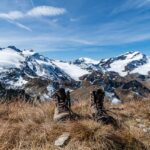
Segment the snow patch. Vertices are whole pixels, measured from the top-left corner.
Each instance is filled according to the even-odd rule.
[[[48,91],[48,95],[51,96],[54,94],[55,90],[53,86],[54,85],[49,84],[51,85],[48,85],[47,89]]]
[[[79,67],[73,64],[71,64],[67,62],[62,62],[58,60],[52,62],[54,63],[54,64],[61,69],[72,78],[77,81],[79,81],[79,77],[80,77],[86,74],[88,74],[90,73],[86,70],[82,69]]]
[[[20,68],[22,63],[20,63],[25,61],[25,58],[22,56],[21,56],[19,52],[15,51],[14,50],[10,48],[7,48],[0,51],[0,68]]]
[[[10,85],[12,87],[16,89],[19,88],[23,88],[23,86],[29,81],[24,80],[22,77],[18,77],[20,78],[16,81],[12,81],[8,82]]]
[[[115,93],[106,92],[106,95],[108,98],[112,103],[113,104],[120,104],[121,102],[122,101],[118,99],[114,94]]]
[[[119,60],[114,61],[111,65],[110,63],[110,69],[109,67],[108,71],[113,71],[117,72],[122,76],[126,76],[127,74],[126,70],[125,72],[125,66],[126,68],[127,64],[133,62],[131,61],[139,60],[143,58],[143,55],[142,54],[138,52],[133,52],[135,53],[129,53],[125,55],[126,57],[126,59],[122,60],[123,59]]]
[[[150,71],[150,58],[149,58],[147,63],[141,66],[140,66],[132,71],[131,73],[139,73],[143,75],[148,75],[148,74]]]

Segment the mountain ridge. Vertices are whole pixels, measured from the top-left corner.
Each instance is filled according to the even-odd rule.
[[[82,57],[78,59],[70,61],[55,60],[44,56],[37,53],[32,50],[23,50],[23,51],[19,49],[14,46],[9,46],[6,48],[0,48],[0,83],[7,89],[23,89],[27,93],[33,96],[40,97],[39,99],[50,99],[50,98],[58,87],[59,86],[67,86],[68,89],[75,89],[81,86],[81,82],[83,81],[82,75],[83,76],[89,75],[88,80],[92,83],[96,83],[96,79],[91,81],[91,79],[100,78],[99,75],[102,74],[102,79],[99,80],[102,81],[107,75],[111,77],[111,82],[113,79],[113,77],[118,76],[124,77],[130,74],[134,74],[136,73],[140,74],[141,69],[143,73],[148,76],[150,69],[146,66],[150,66],[150,58],[144,54],[137,52],[129,52],[119,56],[107,59],[103,59],[98,61],[90,58]],[[115,76],[112,77],[111,72],[116,72]],[[2,95],[6,95],[5,91]],[[101,84],[104,86],[104,83]],[[36,87],[36,90],[33,88]],[[98,72],[100,73],[93,73]],[[90,81],[89,79],[90,76]]]

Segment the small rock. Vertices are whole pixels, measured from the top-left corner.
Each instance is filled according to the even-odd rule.
[[[142,124],[137,125],[140,127],[138,128],[145,128],[145,126],[146,125]]]
[[[143,130],[146,134],[148,132],[146,128],[143,129]]]
[[[146,133],[150,133],[150,128],[145,128],[142,130]]]
[[[139,124],[141,121],[141,119],[136,119],[136,120]]]
[[[53,145],[60,147],[64,146],[66,144],[70,137],[70,133],[66,132],[64,133],[59,137],[58,138],[55,142],[55,144]]]

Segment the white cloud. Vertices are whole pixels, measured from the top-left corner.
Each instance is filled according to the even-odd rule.
[[[32,17],[43,16],[55,16],[64,14],[66,11],[67,10],[63,8],[59,8],[50,6],[38,6],[40,7],[36,7],[27,12],[27,15]]]
[[[34,7],[34,8],[24,13],[20,11],[12,11],[8,13],[0,13],[0,18],[5,19],[15,20],[20,19],[26,17],[33,17],[48,16],[56,16],[64,14],[66,11],[66,9],[62,8],[55,7],[49,6],[37,6],[39,7]]]
[[[32,31],[33,30],[28,27],[16,21],[8,20],[7,19],[8,22],[17,26],[28,31]]]
[[[20,11],[12,11],[8,13],[0,13],[0,19],[4,19],[9,22],[16,25],[17,26],[23,29],[30,31],[33,31],[30,28],[18,22],[15,21],[26,17],[34,17],[49,16],[56,16],[64,14],[66,11],[66,9],[65,8],[61,8],[49,6],[37,6],[39,7],[34,7],[34,8],[24,13]],[[55,21],[57,21],[56,19]],[[33,4],[33,1],[32,2]]]
[[[5,19],[9,19],[14,20],[19,19],[23,17],[24,17],[23,13],[19,11],[11,11],[13,12],[5,13],[0,13],[0,18]]]
[[[150,0],[126,0],[123,4],[122,2],[122,6],[121,4],[120,6],[115,8],[112,13],[114,14],[127,11],[129,10],[133,10],[142,9],[149,8],[150,6]]]
[[[140,1],[142,0],[137,0],[137,6],[136,4],[137,8],[138,8],[146,6],[150,6],[149,3],[150,5],[150,0],[144,0]]]
[[[23,29],[30,31],[32,31],[30,28],[18,22],[15,22],[15,25]]]

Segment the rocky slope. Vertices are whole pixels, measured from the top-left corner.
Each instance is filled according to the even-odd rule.
[[[92,85],[96,86],[100,86],[104,89],[106,94],[106,98],[112,102],[113,103],[118,103],[134,99],[140,100],[138,99],[145,99],[150,93],[150,89],[145,84],[145,82],[149,82],[149,77],[145,76],[142,76],[138,74],[134,74],[123,77],[118,74],[119,73],[113,72],[109,72],[103,73],[99,71],[95,71],[90,74],[82,76],[80,79],[83,81],[83,86],[86,87],[87,89]],[[86,81],[87,82],[91,83],[89,84],[86,83],[86,86],[84,86]]]

